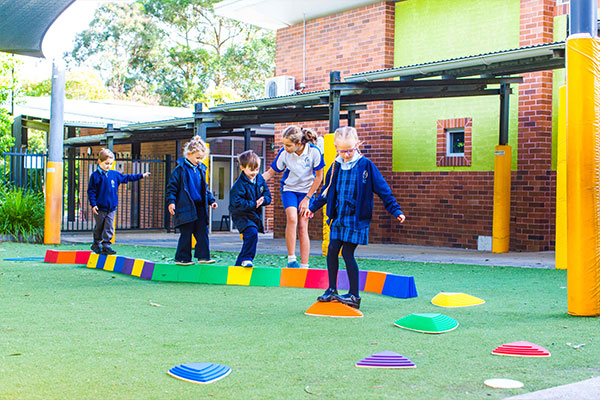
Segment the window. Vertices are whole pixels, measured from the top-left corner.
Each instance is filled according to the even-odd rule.
[[[460,128],[453,129],[446,129],[447,135],[447,156],[464,156],[464,129]]]
[[[454,119],[437,120],[437,144],[436,165],[439,167],[452,166],[471,166],[471,144],[472,118],[452,118]]]

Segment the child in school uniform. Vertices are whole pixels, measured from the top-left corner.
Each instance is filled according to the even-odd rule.
[[[99,152],[98,159],[98,168],[91,175],[88,184],[88,200],[92,208],[95,225],[93,232],[93,243],[91,247],[92,251],[98,254],[111,255],[116,254],[116,251],[111,248],[111,242],[114,232],[114,218],[118,204],[118,188],[120,184],[140,180],[150,175],[150,171],[143,174],[123,174],[117,171],[110,169],[115,159],[114,153],[108,149],[103,149]]]
[[[235,263],[236,266],[249,267],[253,267],[253,260],[256,254],[256,250],[258,239],[258,232],[264,233],[264,229],[262,221],[262,207],[269,205],[271,202],[271,193],[263,177],[259,174],[260,164],[260,158],[253,150],[249,150],[242,153],[238,156],[238,160],[241,171],[240,175],[232,187],[230,193],[230,204],[229,208],[233,223],[242,235],[243,241],[242,248]]]
[[[208,155],[208,148],[198,135],[184,145],[183,156],[177,161],[177,165],[171,174],[166,192],[166,201],[169,213],[174,216],[174,226],[180,230],[180,235],[175,255],[175,263],[179,265],[192,265],[192,234],[196,240],[196,245],[194,251],[194,257],[198,259],[198,263],[214,263],[210,256],[208,232],[209,214],[209,207],[216,209],[218,205],[209,189],[205,179],[206,167],[201,161]]]
[[[327,256],[329,287],[317,300],[321,302],[328,302],[335,300],[356,308],[360,307],[358,266],[354,257],[354,253],[358,245],[367,245],[373,207],[373,192],[382,199],[385,209],[401,223],[405,222],[405,217],[383,177],[373,162],[361,155],[358,149],[360,145],[356,129],[352,127],[344,127],[336,130],[334,140],[338,155],[327,174],[324,187],[319,196],[313,200],[306,214],[310,219],[317,210],[327,204],[326,213],[330,227],[330,235]],[[346,267],[350,286],[348,294],[339,295],[337,291],[337,280],[339,265],[338,256],[341,249]]]
[[[311,197],[316,193],[323,179],[323,169],[325,165],[322,153],[316,145],[317,141],[317,134],[312,130],[291,125],[286,128],[282,135],[283,148],[279,152],[269,169],[262,175],[267,182],[277,173],[283,172],[281,183],[281,197],[286,216],[286,242],[288,253],[288,268],[309,268],[310,241],[308,231],[308,220],[305,215],[309,205]],[[297,230],[300,241],[300,249],[301,261],[299,266],[295,253]]]

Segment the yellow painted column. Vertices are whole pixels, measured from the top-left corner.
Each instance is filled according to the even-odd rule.
[[[61,244],[61,239],[62,204],[63,182],[63,163],[49,161],[46,166],[45,211],[44,236],[44,244]]]
[[[567,245],[568,313],[577,316],[600,316],[600,237],[599,233],[600,215],[600,46],[599,39],[593,39],[587,35],[570,35],[566,42],[567,88]]]
[[[510,213],[511,181],[511,146],[507,145],[499,145],[495,147],[494,189],[493,218],[493,227],[492,250],[495,253],[505,253],[509,251],[510,235]]]
[[[566,122],[566,86],[559,87],[558,116],[557,143],[557,167],[556,190],[556,211],[555,234],[555,269],[567,269],[567,169],[567,145]]]
[[[324,150],[323,155],[326,166],[324,168],[324,176],[325,176],[333,164],[337,153],[334,144],[334,133],[324,135]],[[323,233],[322,250],[323,256],[326,256],[329,243],[329,235],[330,229],[327,223],[326,206],[323,206]],[[328,181],[322,184],[327,185]]]

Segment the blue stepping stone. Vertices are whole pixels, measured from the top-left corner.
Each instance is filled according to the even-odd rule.
[[[185,363],[172,368],[168,372],[169,375],[177,379],[199,384],[209,384],[225,377],[231,373],[231,367],[213,363]]]

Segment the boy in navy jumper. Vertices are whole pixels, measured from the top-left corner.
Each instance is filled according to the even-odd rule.
[[[110,246],[114,231],[113,221],[118,204],[118,188],[120,184],[139,180],[150,175],[150,171],[143,174],[135,174],[127,175],[110,169],[114,161],[114,154],[109,149],[102,149],[99,154],[97,170],[91,174],[88,185],[88,200],[92,208],[95,225],[93,233],[93,243],[91,247],[92,251],[106,255],[117,254]]]
[[[243,245],[235,264],[237,266],[252,267],[258,240],[258,232],[264,233],[264,229],[262,221],[262,207],[269,205],[271,202],[271,195],[268,187],[263,177],[259,174],[260,164],[260,159],[254,151],[249,150],[242,153],[238,156],[238,161],[242,172],[232,187],[230,193],[230,205],[229,207],[233,222],[243,237]]]
[[[324,187],[318,197],[312,201],[306,214],[310,219],[317,210],[327,204],[326,213],[330,227],[330,240],[327,253],[327,261],[329,288],[317,300],[321,302],[328,302],[335,300],[356,308],[360,307],[358,266],[354,257],[355,248],[359,245],[367,245],[369,229],[372,217],[374,192],[382,199],[385,209],[401,223],[405,223],[405,217],[390,188],[377,168],[370,160],[360,154],[358,148],[360,144],[356,130],[352,127],[346,127],[335,130],[334,142],[338,155],[327,174]],[[345,262],[350,286],[348,294],[339,295],[337,291],[337,279],[339,264],[338,256],[340,249]]]
[[[180,230],[180,236],[175,255],[175,263],[179,265],[192,265],[192,234],[196,239],[194,254],[200,264],[206,264],[215,262],[210,256],[208,231],[209,215],[209,208],[216,209],[218,205],[209,189],[205,178],[206,172],[206,166],[201,162],[208,156],[208,147],[199,136],[195,136],[184,145],[183,153],[184,157],[180,158],[171,174],[166,192],[166,201],[169,213],[174,216],[174,226]]]

